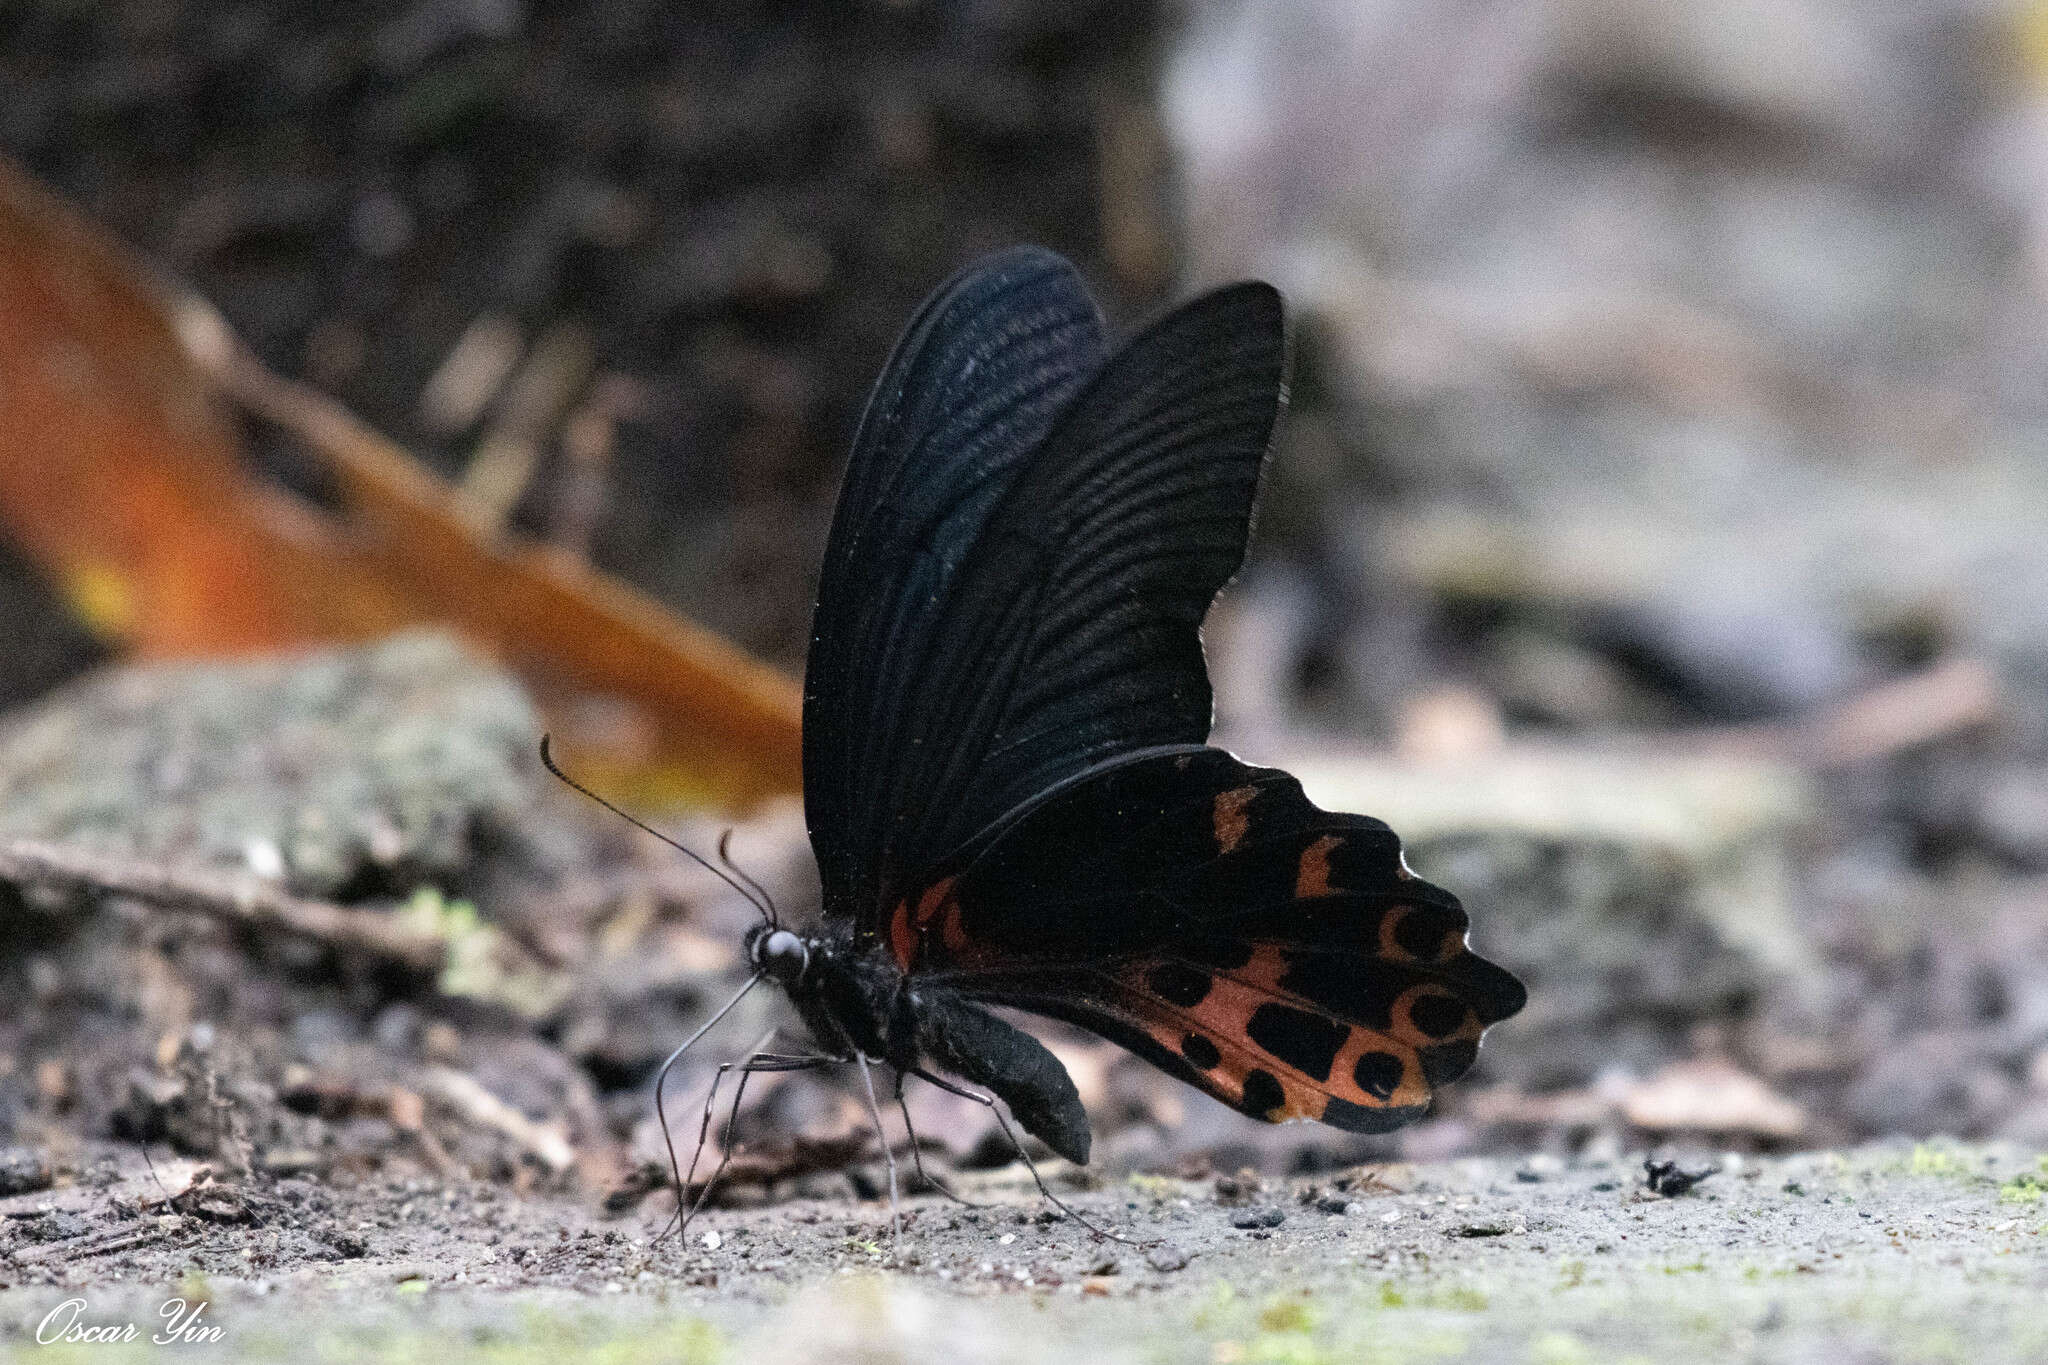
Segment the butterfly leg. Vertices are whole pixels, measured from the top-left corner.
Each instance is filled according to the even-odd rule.
[[[904,1119],[914,1165],[920,1180],[951,1200],[968,1208],[983,1208],[985,1204],[961,1196],[946,1183],[927,1172],[922,1163],[920,1146],[910,1115],[904,1093],[904,1083],[907,1073],[898,1071],[894,1097]]]
[[[777,1054],[755,1051],[740,1061],[720,1064],[707,1094],[700,1122],[700,1133],[687,1174],[677,1175],[678,1221],[676,1232],[679,1237],[686,1234],[689,1222],[701,1211],[731,1161],[733,1134],[748,1078],[756,1072],[786,1072],[807,1070],[842,1062],[846,1059],[823,1054],[807,1055]],[[720,1161],[694,1201],[684,1205],[708,1135],[718,1089],[727,1072],[739,1072],[739,1078],[725,1128]],[[670,1151],[672,1171],[676,1164],[672,1145]]]
[[[886,1135],[876,1091],[872,1083],[871,1069],[865,1056],[855,1049],[854,1056],[858,1063],[866,1092],[878,1142],[886,1165],[890,1207],[892,1249],[900,1236],[900,1219],[897,1166]]]
[[[996,1119],[1005,1136],[1026,1166],[1041,1196],[1057,1209],[1096,1236],[1129,1246],[1140,1247],[1153,1244],[1133,1240],[1094,1223],[1055,1195],[1043,1179],[1035,1164],[1010,1125],[1007,1118],[993,1096],[974,1091],[920,1068],[913,1068],[909,1073],[943,1090],[987,1107]]]

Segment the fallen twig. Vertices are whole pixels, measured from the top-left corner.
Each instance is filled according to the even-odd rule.
[[[1812,726],[1810,743],[1815,761],[1827,766],[1852,764],[1907,749],[1994,721],[2001,712],[2001,691],[1995,674],[1984,661],[1954,656],[1919,671],[1887,681],[1822,713]]]
[[[502,1100],[469,1075],[447,1067],[431,1067],[424,1073],[422,1090],[457,1111],[469,1123],[495,1129],[541,1162],[550,1172],[558,1174],[572,1166],[577,1158],[574,1146],[555,1123],[538,1123]]]
[[[67,888],[120,896],[170,909],[185,910],[260,929],[285,931],[340,949],[364,953],[423,973],[437,970],[442,964],[445,945],[439,937],[402,926],[387,915],[297,897],[260,878],[207,869],[170,867],[123,856],[32,839],[0,839],[0,880],[16,885]]]
[[[26,1265],[44,1262],[64,1262],[128,1250],[162,1240],[170,1230],[160,1223],[127,1227],[51,1244],[18,1250],[11,1257],[17,1264]],[[171,1214],[181,1224],[183,1219]]]
[[[1995,722],[2001,716],[2005,700],[1996,673],[1983,659],[1960,656],[1940,660],[1913,672],[1885,680],[1855,696],[1792,720],[1695,732],[1690,741],[1700,747],[1781,759],[1819,768],[1842,767],[1881,758]]]

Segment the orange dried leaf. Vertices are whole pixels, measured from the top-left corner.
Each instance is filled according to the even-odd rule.
[[[412,623],[457,626],[525,677],[585,771],[635,793],[731,804],[800,785],[800,697],[794,681],[649,599],[559,553],[501,542],[464,515],[456,491],[331,400],[262,369],[208,306],[159,284],[103,234],[15,168],[0,160],[0,528],[49,572],[82,620],[145,657],[209,655],[371,637]],[[344,517],[330,519],[248,475],[226,414],[238,405],[291,431],[339,475]]]

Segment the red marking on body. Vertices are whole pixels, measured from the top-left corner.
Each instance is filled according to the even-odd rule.
[[[957,899],[948,899],[941,924],[942,940],[948,952],[958,958],[964,957],[970,945],[970,941],[962,923],[962,913],[960,904]]]
[[[890,919],[889,941],[892,954],[903,971],[910,971],[931,923],[943,913],[947,917],[942,923],[943,940],[948,948],[956,951],[968,941],[958,922],[958,906],[951,894],[958,877],[946,877],[935,883],[919,896],[914,908],[907,899],[898,903]]]
[[[890,923],[890,942],[892,954],[902,970],[909,971],[917,944],[917,934],[911,923],[910,907],[907,902],[899,902],[892,915]]]
[[[916,922],[920,930],[928,926],[947,901],[957,878],[948,876],[935,883],[922,894],[917,907]]]

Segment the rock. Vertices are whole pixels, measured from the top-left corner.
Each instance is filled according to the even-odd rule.
[[[531,752],[542,727],[525,695],[495,667],[442,634],[416,631],[366,647],[250,662],[134,667],[93,676],[40,702],[0,731],[0,834],[44,838],[187,863],[212,863],[281,876],[300,893],[332,897],[373,883],[403,890],[420,881],[456,879],[475,860],[477,840],[513,825],[530,797]]]
[[[313,1238],[331,1250],[336,1259],[348,1260],[360,1258],[368,1254],[370,1248],[367,1240],[357,1234],[338,1227],[323,1226],[313,1230]]]
[[[1982,775],[1973,774],[1978,833],[1991,848],[2008,857],[2036,868],[2048,866],[2048,778],[2035,763],[2011,763]]]
[[[1167,1273],[1183,1270],[1189,1263],[1189,1255],[1173,1243],[1162,1243],[1147,1250],[1146,1257],[1147,1264],[1155,1271]]]
[[[36,1192],[49,1188],[54,1178],[49,1162],[41,1153],[26,1147],[0,1147],[0,1197]]]
[[[59,1209],[38,1218],[18,1220],[20,1233],[27,1240],[40,1243],[63,1241],[85,1236],[93,1229],[86,1219],[75,1213]]]

